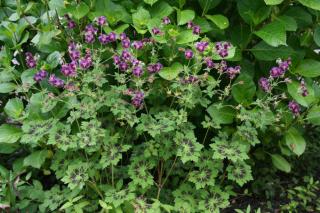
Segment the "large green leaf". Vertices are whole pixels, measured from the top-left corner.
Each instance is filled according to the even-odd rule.
[[[144,0],[144,2],[150,5],[152,5],[158,1],[159,0]]]
[[[311,108],[307,116],[307,118],[308,122],[309,122],[315,125],[320,125],[320,106],[315,106]]]
[[[228,18],[222,15],[206,15],[207,18],[211,21],[219,28],[223,30],[229,27],[229,22]]]
[[[310,84],[308,82],[306,86],[309,94],[306,97],[302,96],[300,87],[300,83],[296,81],[292,81],[292,82],[287,84],[289,94],[291,95],[293,99],[299,103],[301,105],[307,107],[311,104],[316,100],[314,90]]]
[[[286,32],[285,27],[277,22],[274,22],[266,25],[258,31],[255,32],[255,34],[265,41],[268,44],[272,46],[277,47],[281,45],[286,45]]]
[[[48,156],[48,150],[42,150],[40,151],[36,151],[32,153],[24,159],[23,164],[25,166],[29,166],[40,169],[40,168],[45,161],[45,160]]]
[[[13,98],[8,101],[4,108],[5,113],[10,117],[16,119],[20,117],[21,117],[22,114],[24,109],[23,103],[21,99],[17,98]]]
[[[12,83],[0,83],[0,93],[8,93],[14,91],[16,88],[16,84]]]
[[[306,143],[305,140],[298,130],[292,127],[286,132],[285,139],[287,145],[291,150],[293,152],[299,156],[304,153],[306,147]]]
[[[273,165],[278,169],[287,173],[289,173],[291,170],[291,166],[290,164],[285,158],[278,154],[272,154],[271,157]]]
[[[239,13],[243,20],[247,23],[251,25],[257,25],[264,21],[264,20],[268,18],[271,11],[271,7],[268,7],[263,0],[237,0],[237,5]]]
[[[22,132],[20,128],[15,127],[11,125],[5,124],[4,124],[0,126],[0,143],[13,143],[17,142],[20,138],[22,134]]]
[[[283,25],[283,27],[284,27],[286,31],[296,31],[298,27],[297,24],[296,20],[292,17],[288,16],[282,16],[278,17],[275,17],[275,23],[277,23]]]
[[[73,16],[75,18],[79,20],[80,19],[87,15],[90,10],[90,9],[86,3],[82,2],[80,4],[76,4],[75,6],[70,8],[70,12]]]
[[[193,20],[195,16],[195,12],[192,10],[181,10],[183,11],[178,10],[177,15],[177,21],[178,25],[182,25],[187,23],[189,21]]]
[[[153,17],[162,18],[166,16],[169,16],[174,10],[168,3],[164,1],[160,1],[153,5],[151,9],[150,8],[150,13],[152,16]]]
[[[215,8],[222,0],[198,0],[198,1],[200,5],[203,10],[203,14],[206,14],[208,10]]]
[[[256,45],[251,49],[250,50],[254,55],[257,59],[265,61],[273,61],[279,58],[287,58],[292,55],[296,53],[295,52],[290,46],[281,46],[275,47],[271,46],[266,43],[262,41]]]
[[[183,67],[180,63],[176,62],[170,67],[164,67],[159,73],[160,76],[164,79],[168,80],[172,80],[176,78],[179,74],[182,70],[183,72]]]
[[[245,104],[249,104],[251,103],[256,91],[256,86],[252,78],[252,77],[247,74],[241,74],[236,80],[234,84],[236,85],[232,87],[232,94],[234,98],[238,103]]]
[[[299,74],[305,77],[316,77],[320,76],[320,62],[312,59],[304,59],[300,64],[294,71],[294,72]]]
[[[103,15],[107,17],[108,23],[113,24],[118,23],[116,22],[122,21],[126,23],[131,23],[131,16],[123,6],[119,4],[117,4],[111,0],[96,0],[94,14],[95,17]]]
[[[223,106],[219,104],[213,104],[207,108],[207,111],[211,117],[216,123],[221,124],[232,124],[236,114],[235,110],[231,107],[227,106]]]
[[[318,0],[298,0],[300,3],[307,7],[311,8],[315,10],[320,10],[320,1]]]
[[[138,12],[133,13],[132,16],[133,24],[136,25],[134,26],[138,28],[142,28],[146,26],[147,26],[148,23],[151,18],[150,14],[147,10],[142,7],[141,7],[136,11]]]
[[[285,0],[264,0],[267,5],[276,5],[280,4]]]
[[[320,47],[320,25],[319,25],[315,28],[314,33],[314,40],[316,44]]]
[[[312,21],[313,22],[311,14],[304,9],[305,8],[299,7],[291,7],[287,10],[285,11],[285,15],[292,17],[295,19],[299,27],[300,28],[304,28],[310,25],[312,25]]]
[[[198,39],[199,37],[198,35],[194,35],[192,31],[193,30],[186,30],[181,32],[180,32],[176,39],[176,43],[179,44],[184,44],[192,42]]]

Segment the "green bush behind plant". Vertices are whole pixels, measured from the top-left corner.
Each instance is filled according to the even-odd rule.
[[[255,193],[268,187],[265,182],[300,168],[296,163],[307,147],[312,145],[319,134],[320,114],[320,89],[317,81],[320,75],[320,29],[319,20],[320,2],[311,0],[202,0],[194,1],[178,0],[174,1],[156,0],[92,0],[74,1],[52,0],[35,1],[5,0],[0,2],[0,60],[0,113],[0,208],[8,211],[37,212],[218,212],[231,206],[230,199],[246,189]],[[313,201],[319,184],[310,180],[306,189],[297,187],[288,192],[288,199],[297,195],[298,199],[283,206],[283,210],[293,211],[297,207],[313,211],[308,202]],[[78,52],[80,59],[75,55],[75,64],[71,63],[72,55]],[[113,32],[118,37],[114,42],[111,37]],[[123,32],[128,38],[119,38]],[[142,49],[135,47],[143,42]]]

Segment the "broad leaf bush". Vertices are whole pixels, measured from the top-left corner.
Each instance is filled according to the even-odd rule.
[[[306,172],[298,161],[314,163],[316,154],[304,156],[304,152],[314,153],[320,134],[320,90],[318,80],[320,73],[320,32],[319,17],[320,3],[315,0],[227,0],[170,1],[160,0],[94,0],[72,1],[55,0],[37,1],[19,1],[5,0],[0,2],[0,42],[1,46],[0,99],[0,209],[9,212],[214,212],[234,210],[235,200],[243,193],[269,199],[276,198],[276,187],[268,188],[270,183],[276,184],[280,177]],[[295,212],[295,205],[316,212],[312,206],[291,201],[280,209]],[[319,167],[315,165],[310,167],[309,175],[314,175]],[[289,191],[289,198],[295,197],[294,191]],[[278,208],[270,205],[262,208]]]

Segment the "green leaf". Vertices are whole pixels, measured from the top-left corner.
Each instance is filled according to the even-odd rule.
[[[247,74],[241,74],[236,80],[234,84],[236,85],[232,87],[232,94],[235,100],[239,103],[245,104],[249,104],[251,103],[256,91],[256,87],[252,77]]]
[[[268,44],[272,46],[277,47],[281,45],[286,45],[286,33],[285,28],[283,25],[276,22],[274,22],[264,26],[263,28],[258,31],[255,32],[256,35],[262,39]]]
[[[180,63],[176,62],[170,67],[164,67],[159,73],[159,74],[162,78],[171,81],[169,80],[174,80],[179,74],[182,70],[183,72],[183,67]]]
[[[62,57],[60,53],[57,51],[52,52],[49,56],[48,56],[46,60],[48,64],[49,64],[51,69],[53,69],[57,67],[60,63]]]
[[[215,8],[222,0],[198,0],[198,1],[200,5],[203,10],[203,14],[206,14],[208,10]]]
[[[144,0],[145,3],[151,5],[151,6],[159,0]]]
[[[13,143],[17,142],[20,138],[22,134],[22,133],[21,129],[7,124],[4,124],[0,126],[0,143]]]
[[[160,1],[153,5],[151,9],[150,8],[150,13],[155,19],[155,17],[160,19],[166,16],[169,16],[174,10],[168,3],[164,1]]]
[[[223,30],[229,27],[229,22],[228,18],[222,15],[206,15],[207,18],[211,21],[219,28]]]
[[[8,93],[14,91],[16,88],[16,84],[12,83],[0,83],[0,93]]]
[[[178,25],[182,25],[187,23],[189,21],[193,20],[195,16],[195,12],[192,10],[181,10],[183,11],[178,10],[177,15],[177,21]]]
[[[150,14],[147,10],[142,7],[140,7],[137,11],[137,12],[132,14],[132,16],[133,24],[136,26],[134,27],[140,28],[144,28],[142,27],[147,26],[148,23],[151,18]]]
[[[296,31],[298,27],[297,24],[296,20],[292,17],[288,16],[279,16],[281,17],[276,17],[275,19],[275,23],[277,23],[283,25],[283,27],[284,27],[286,31]]]
[[[280,4],[285,0],[264,0],[267,5],[276,5]]]
[[[223,106],[219,104],[214,104],[208,107],[207,111],[211,117],[216,123],[221,124],[229,124],[233,123],[236,113],[234,109],[231,107],[227,106]]]
[[[243,20],[247,23],[251,25],[257,25],[264,21],[264,20],[268,18],[271,11],[271,7],[268,7],[263,0],[237,0],[237,5],[239,13]]]
[[[81,4],[76,4],[76,6],[72,7],[70,12],[73,16],[75,18],[79,20],[80,19],[87,15],[90,10],[90,9],[87,4],[86,4],[83,2],[79,3]]]
[[[287,173],[289,173],[291,170],[291,166],[289,162],[284,158],[281,155],[277,154],[271,154],[271,157],[273,165],[278,169]]]
[[[292,82],[287,84],[289,94],[291,95],[293,99],[299,103],[301,105],[307,107],[311,104],[316,100],[314,90],[311,85],[307,82],[306,86],[309,94],[307,95],[309,96],[302,96],[300,89],[300,83],[296,81],[292,81]]]
[[[309,122],[315,125],[320,125],[320,106],[313,106],[310,110],[307,116],[307,118],[308,122]]]
[[[257,59],[265,61],[273,61],[279,58],[287,58],[292,55],[296,53],[295,52],[290,46],[285,46],[273,47],[262,41],[256,45],[251,49],[250,50],[254,55]]]
[[[312,19],[313,19],[310,13],[306,11],[303,7],[298,7],[299,6],[295,7],[290,7],[285,13],[285,15],[292,17],[295,19],[299,27],[300,28],[304,28],[310,25],[312,25],[313,21]]]
[[[320,26],[319,25],[315,28],[314,33],[314,40],[316,44],[320,47]]]
[[[15,99],[10,99],[7,103],[4,108],[5,113],[10,117],[16,119],[20,117],[21,117],[22,114],[24,109],[23,102],[18,98],[13,98]]]
[[[45,162],[45,160],[48,156],[48,150],[42,150],[40,151],[36,151],[32,153],[25,158],[24,157],[23,165],[25,166],[29,166],[40,169],[41,165]]]
[[[306,143],[305,140],[298,130],[292,127],[286,132],[285,139],[287,145],[291,150],[293,152],[299,156],[304,153],[306,147]]]
[[[304,59],[300,64],[294,71],[294,72],[299,74],[305,77],[316,77],[320,76],[320,62],[312,59]]]
[[[8,71],[4,71],[0,72],[0,80],[1,84],[3,82],[8,82],[14,79],[14,74],[12,72]]]
[[[307,7],[311,8],[315,10],[320,10],[320,1],[318,0],[298,0],[301,4]]]
[[[181,32],[180,32],[176,39],[176,43],[179,44],[184,44],[192,42],[198,39],[199,37],[198,35],[194,35],[192,31],[193,30],[186,30]]]

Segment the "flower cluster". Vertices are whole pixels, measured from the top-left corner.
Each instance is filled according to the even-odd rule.
[[[229,50],[230,50],[232,46],[231,43],[227,42],[217,42],[215,46],[215,49],[217,53],[218,53],[220,57],[224,58],[228,56],[229,54]]]
[[[290,101],[288,105],[289,108],[292,113],[296,116],[298,116],[300,113],[300,108],[299,104],[294,101]]]
[[[304,79],[301,79],[300,83],[300,87],[301,95],[304,97],[308,96],[309,93],[305,83]]]
[[[271,68],[270,72],[270,76],[273,78],[281,77],[284,76],[285,72],[289,69],[289,67],[291,64],[291,60],[290,58],[288,60],[284,60],[284,61],[281,60],[277,60],[277,62],[278,66],[274,67]]]
[[[46,71],[42,69],[43,70],[38,71],[34,76],[34,80],[37,82],[39,82],[43,80],[47,77],[48,74],[47,71]]]
[[[72,20],[68,14],[65,14],[64,18],[65,17],[67,21],[67,25],[68,29],[73,29],[77,26],[76,25],[75,21]]]
[[[136,108],[140,108],[142,105],[144,98],[144,93],[141,91],[136,91],[133,96],[131,101],[132,105],[136,107]]]
[[[87,25],[85,29],[85,33],[84,35],[86,43],[89,43],[90,44],[94,42],[95,40],[95,35],[96,35],[98,31],[97,27],[96,29],[92,24],[88,24],[90,25]]]
[[[59,88],[64,86],[64,81],[61,79],[55,76],[55,74],[51,74],[48,81],[50,85],[55,86],[53,87],[57,87]]]
[[[193,34],[198,35],[201,33],[201,29],[199,25],[195,25],[192,21],[188,21],[187,23],[187,27],[188,29],[192,29]]]
[[[27,52],[25,53],[26,59],[25,57],[26,64],[28,68],[35,68],[37,64],[35,58],[32,54],[33,53]]]

